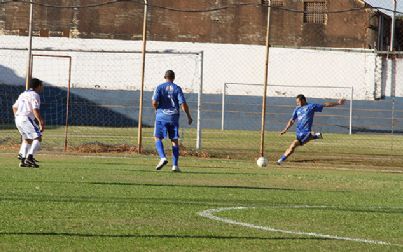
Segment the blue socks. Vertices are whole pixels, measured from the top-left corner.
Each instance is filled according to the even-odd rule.
[[[282,162],[286,160],[288,158],[284,155],[282,155],[280,159]]]
[[[155,143],[155,146],[158,153],[160,157],[161,158],[165,158],[166,156],[164,150],[163,142],[161,140],[157,140]]]
[[[174,166],[178,166],[179,154],[179,146],[172,146],[172,150],[173,156],[172,155],[173,164]]]
[[[156,142],[155,140],[155,146],[158,153],[161,159],[166,157],[164,149],[163,143],[161,140],[157,140]],[[179,154],[179,146],[172,146],[172,161],[174,166],[178,166]]]

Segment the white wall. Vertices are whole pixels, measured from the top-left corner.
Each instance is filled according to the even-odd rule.
[[[279,48],[271,48],[270,57],[269,80],[270,84],[279,85],[354,87],[355,99],[374,99],[375,55],[370,51],[365,52],[352,50],[348,52],[340,51]],[[117,50],[126,51],[141,50],[141,41],[102,40],[97,39],[33,38],[33,49],[46,49],[52,54],[70,55],[73,59],[72,76],[73,87],[111,89],[136,90],[140,89],[141,54],[117,53],[51,52],[56,49],[89,50]],[[147,50],[204,51],[204,93],[212,93],[221,94],[223,83],[228,82],[255,83],[263,83],[264,75],[264,58],[265,50],[264,46],[194,43],[160,42],[148,42]],[[147,61],[145,89],[152,90],[155,85],[163,81],[163,73],[168,69],[173,69],[177,74],[177,82],[182,85],[187,92],[197,92],[200,79],[200,59],[196,56],[157,55],[147,54]],[[16,85],[24,79],[27,51],[5,50],[0,50],[0,82]],[[67,61],[62,59],[55,59],[35,58],[33,69],[33,76],[43,79],[53,86],[65,86],[67,82]],[[308,97],[337,98],[350,93],[347,89],[337,88],[330,89],[318,88],[308,88],[274,87],[269,89],[269,95],[286,96],[294,96],[299,93],[305,93]],[[0,36],[0,48],[26,48],[28,42],[26,37],[11,36]],[[251,94],[260,94],[258,87],[239,86],[231,92],[244,95]],[[402,72],[403,64],[399,63],[398,68],[398,81],[402,80],[403,76]],[[401,87],[397,93],[403,97],[403,91]]]
[[[401,58],[396,60],[395,59],[394,65],[395,63],[395,66],[392,73],[389,68],[388,71],[387,77],[388,76],[387,84],[388,90],[387,88],[386,94],[388,97],[391,93],[393,96],[393,89],[390,88],[390,86],[394,86],[395,88],[395,96],[398,97],[403,97],[403,59]],[[395,77],[393,82],[393,77],[391,80],[391,74],[394,74]]]
[[[396,91],[395,95],[398,97],[403,97],[403,59],[401,58],[396,61],[396,74],[395,72],[396,78],[395,83],[396,87],[395,91]]]

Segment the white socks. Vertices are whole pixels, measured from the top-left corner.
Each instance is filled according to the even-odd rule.
[[[32,155],[35,156],[35,155],[40,148],[40,144],[39,140],[33,140],[31,147],[28,152],[28,155]]]
[[[27,143],[24,140],[21,144],[21,145],[20,149],[19,154],[21,154],[22,158],[26,158],[28,153],[28,151],[31,147],[31,145]]]

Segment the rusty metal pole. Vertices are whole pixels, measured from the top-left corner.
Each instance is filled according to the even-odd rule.
[[[143,30],[143,36],[142,57],[142,66],[141,79],[140,100],[139,107],[138,128],[138,153],[142,153],[142,124],[143,104],[144,87],[145,69],[145,60],[146,52],[147,32],[147,14],[148,4],[147,0],[144,0],[144,9]]]
[[[33,14],[33,2],[30,2],[30,6],[29,25],[29,30],[28,34],[29,38],[28,53],[27,65],[26,74],[26,83],[25,81],[26,90],[30,89],[29,88],[29,84],[31,80],[32,76],[32,32]]]
[[[390,46],[389,51],[394,51],[394,44],[395,32],[396,14],[397,4],[397,0],[392,0],[393,2],[393,9],[392,18],[391,29]]]
[[[65,139],[64,148],[64,152],[67,152],[68,144],[68,133],[69,121],[70,103],[71,84],[71,77],[72,59],[71,57],[67,57],[69,58],[69,68],[68,85],[67,96],[66,107],[65,126]]]
[[[269,55],[270,41],[269,43],[270,35],[270,27],[271,1],[269,0],[268,3],[267,25],[266,34],[266,48],[265,61],[264,82],[264,88],[262,102],[262,113],[261,118],[262,116],[261,129],[261,138],[260,153],[260,157],[264,157],[264,143],[265,131],[266,111],[266,104],[267,106],[266,98],[267,94],[268,76],[269,59]]]
[[[394,133],[395,123],[395,106],[396,98],[395,100],[396,88],[396,63],[395,58],[396,60],[396,56],[394,53],[395,28],[396,18],[397,0],[392,0],[393,2],[393,11],[392,18],[390,43],[389,52],[391,52],[390,59],[389,58],[390,66],[390,76],[391,90],[392,104],[391,125],[391,134],[393,138]],[[392,138],[391,144],[391,149],[393,152],[394,146],[393,140]]]

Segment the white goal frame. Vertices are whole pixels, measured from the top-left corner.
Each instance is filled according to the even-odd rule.
[[[33,66],[35,57],[40,58],[38,57],[50,58],[54,58],[67,59],[68,61],[68,71],[67,92],[66,109],[65,124],[64,147],[64,152],[66,152],[68,147],[68,134],[69,120],[68,122],[70,111],[70,103],[71,83],[72,63],[72,57],[68,55],[47,54],[39,54],[33,53],[35,54],[31,54],[30,76],[32,76]]]
[[[204,51],[189,51],[167,50],[149,50],[151,51],[146,51],[146,55],[150,54],[159,55],[193,55],[199,58],[200,62],[200,77],[199,86],[197,92],[197,109],[196,132],[196,139],[195,148],[198,150],[202,148],[202,133],[201,122],[202,114],[201,116],[202,104],[203,85],[204,69]],[[55,53],[53,52],[62,53],[102,53],[106,54],[110,53],[135,54],[140,54],[141,51],[132,50],[128,51],[124,50],[91,50],[69,49],[37,49],[33,50],[36,53],[32,56],[39,57],[51,57],[70,58],[69,75],[69,89],[72,72],[71,65],[71,57],[73,56],[47,54],[50,53]],[[67,149],[67,140],[65,141],[65,149]],[[25,48],[20,50],[26,50]],[[66,139],[67,139],[67,132],[66,134]]]

